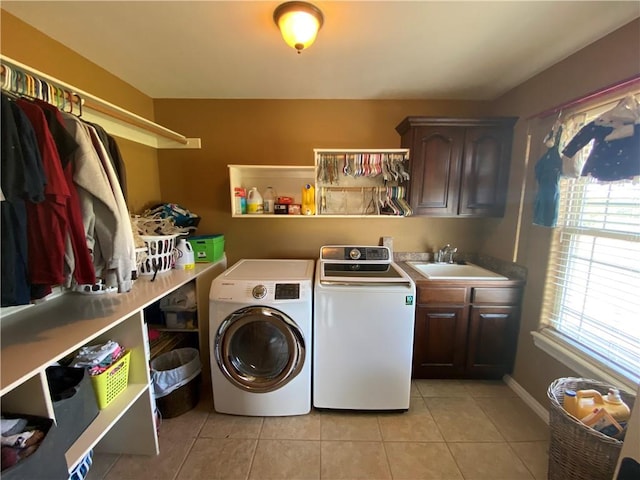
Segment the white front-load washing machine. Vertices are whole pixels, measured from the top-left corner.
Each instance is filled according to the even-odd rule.
[[[307,414],[311,409],[311,374],[312,322],[314,260],[258,259],[242,259],[212,281],[210,293],[210,353],[214,409],[220,413],[251,416],[282,416]]]

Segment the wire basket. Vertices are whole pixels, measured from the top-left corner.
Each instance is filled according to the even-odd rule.
[[[612,480],[623,442],[603,434],[587,426],[571,415],[563,408],[564,394],[565,390],[570,389],[575,391],[593,389],[605,395],[612,386],[596,380],[569,377],[558,379],[551,383],[548,389],[547,394],[550,401],[550,428],[551,436],[549,448],[549,457],[548,480],[582,480],[586,479],[595,480]],[[620,389],[620,397],[632,409],[635,400],[635,396]]]
[[[130,352],[128,351],[102,373],[98,375],[91,376],[91,380],[96,396],[99,408],[104,409],[121,393],[126,389],[128,382],[129,364]]]
[[[139,275],[152,275],[165,272],[170,271],[173,266],[175,260],[174,256],[175,240],[178,235],[149,236],[145,235],[140,236],[147,246],[146,258],[142,260],[139,266]]]

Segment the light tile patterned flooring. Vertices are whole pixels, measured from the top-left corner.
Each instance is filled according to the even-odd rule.
[[[158,457],[96,454],[87,480],[126,480],[130,479],[187,480],[213,479],[252,480],[265,479],[367,480],[398,479],[411,480],[434,479],[496,480],[547,479],[548,427],[501,381],[433,380],[414,380],[412,384],[411,405],[407,413],[366,413],[314,411],[308,415],[287,417],[246,417],[222,415],[214,412],[210,393],[205,389],[200,405],[189,412],[173,419],[165,419],[159,429],[160,453]]]

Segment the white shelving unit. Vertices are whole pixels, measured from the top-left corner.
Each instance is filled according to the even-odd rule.
[[[344,175],[340,172],[338,183],[330,184],[318,178],[318,171],[319,159],[324,155],[361,154],[397,154],[408,158],[409,149],[314,149],[314,166],[256,165],[229,165],[231,212],[234,218],[350,218],[358,217],[367,218],[405,218],[400,215],[389,215],[366,213],[338,213],[336,208],[330,213],[323,213],[323,205],[321,201],[321,193],[334,192],[334,198],[337,193],[348,192],[352,196],[362,194],[364,198],[369,199],[372,191],[383,188],[387,185],[382,175],[372,176],[358,176]],[[250,214],[243,214],[236,209],[234,188],[239,187],[245,188],[248,192],[250,188],[255,187],[262,193],[269,186],[274,188],[278,196],[288,196],[294,198],[294,203],[302,204],[302,190],[305,184],[314,184],[316,195],[316,215]],[[392,182],[388,185],[398,185],[398,182]]]
[[[200,346],[203,359],[203,373],[208,370],[208,293],[211,281],[226,268],[226,258],[218,263],[197,264],[194,270],[183,271],[177,270],[158,275],[154,281],[147,277],[142,277],[136,281],[132,290],[126,294],[85,295],[69,293],[1,317],[0,322],[1,355],[0,378],[0,392],[3,411],[34,415],[56,419],[45,373],[47,367],[85,345],[101,343],[109,339],[116,340],[131,352],[128,387],[110,405],[100,411],[96,418],[66,452],[66,460],[70,471],[92,449],[102,452],[147,455],[157,455],[159,450],[154,418],[153,403],[145,341],[143,309],[188,282],[195,280],[200,313],[204,318],[200,323]]]
[[[110,134],[158,149],[201,149],[201,138],[188,138],[183,135],[120,107],[22,63],[3,55],[0,58],[0,66],[5,65],[18,70],[37,79],[42,80],[72,94],[74,98],[74,106],[80,98],[82,105],[76,107],[75,114],[82,107],[82,118],[87,121],[99,124]],[[1,70],[3,80],[6,72],[3,66]]]

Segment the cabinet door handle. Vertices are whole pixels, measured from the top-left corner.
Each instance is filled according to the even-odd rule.
[[[484,319],[491,319],[504,318],[508,318],[509,314],[499,313],[480,313],[480,317]]]
[[[453,318],[456,316],[455,313],[429,313],[428,316],[432,318]]]

